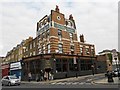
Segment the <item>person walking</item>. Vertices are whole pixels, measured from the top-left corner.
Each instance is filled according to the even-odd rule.
[[[43,76],[44,78],[44,74],[42,70],[40,72],[40,81],[43,81],[44,80]]]
[[[29,72],[28,75],[28,81],[30,82],[32,78],[31,72]]]
[[[93,77],[94,75],[94,65],[91,65],[92,73]]]
[[[38,83],[39,79],[39,74],[37,72],[36,76],[36,80]]]

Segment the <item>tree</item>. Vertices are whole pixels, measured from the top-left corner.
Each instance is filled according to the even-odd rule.
[[[112,65],[112,55],[113,54],[109,53],[107,55]]]
[[[118,59],[120,62],[120,52],[118,52]]]

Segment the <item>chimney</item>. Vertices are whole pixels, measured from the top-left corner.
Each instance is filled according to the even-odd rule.
[[[84,35],[82,35],[84,34],[80,35],[80,42],[84,42],[82,43],[86,42],[84,40]]]
[[[58,12],[59,12],[59,9],[57,5],[56,6],[55,11]]]
[[[69,16],[69,20],[73,20],[73,18],[72,14],[70,15]]]

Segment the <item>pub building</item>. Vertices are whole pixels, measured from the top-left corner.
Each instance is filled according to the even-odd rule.
[[[47,79],[57,79],[71,77],[85,75],[92,74],[91,66],[94,65],[94,71],[96,74],[96,62],[95,47],[93,44],[89,44],[85,42],[83,33],[79,36],[80,40],[79,42],[77,36],[77,31],[75,21],[71,13],[71,16],[70,14],[68,19],[66,19],[64,14],[61,13],[57,5],[54,11],[52,9],[50,15],[46,15],[40,20],[37,23],[36,38],[32,41],[30,42],[34,42],[34,40],[37,40],[37,43],[35,47],[37,48],[36,51],[37,54],[26,57],[23,58],[23,63],[24,63],[22,67],[23,74],[24,74],[22,78],[25,80],[28,78],[28,73],[30,72],[32,75],[32,80],[36,80],[37,77],[41,78],[41,76],[45,77]],[[29,47],[27,51],[28,52],[31,50],[34,45],[32,43],[31,49],[29,44],[28,48]],[[42,70],[43,74],[42,76],[41,72]]]

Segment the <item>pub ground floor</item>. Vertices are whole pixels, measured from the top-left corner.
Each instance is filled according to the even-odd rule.
[[[105,62],[98,62],[96,59],[96,57],[85,56],[73,55],[57,54],[40,54],[42,55],[33,56],[35,57],[24,58],[23,60],[22,73],[23,73],[22,80],[28,80],[28,73],[31,73],[32,77],[32,80],[38,80],[36,79],[42,80],[51,79],[49,80],[56,79],[71,77],[75,77],[83,75],[87,75],[92,74],[104,72],[106,71],[105,69],[106,65],[105,67]],[[104,63],[104,67],[103,65]]]

